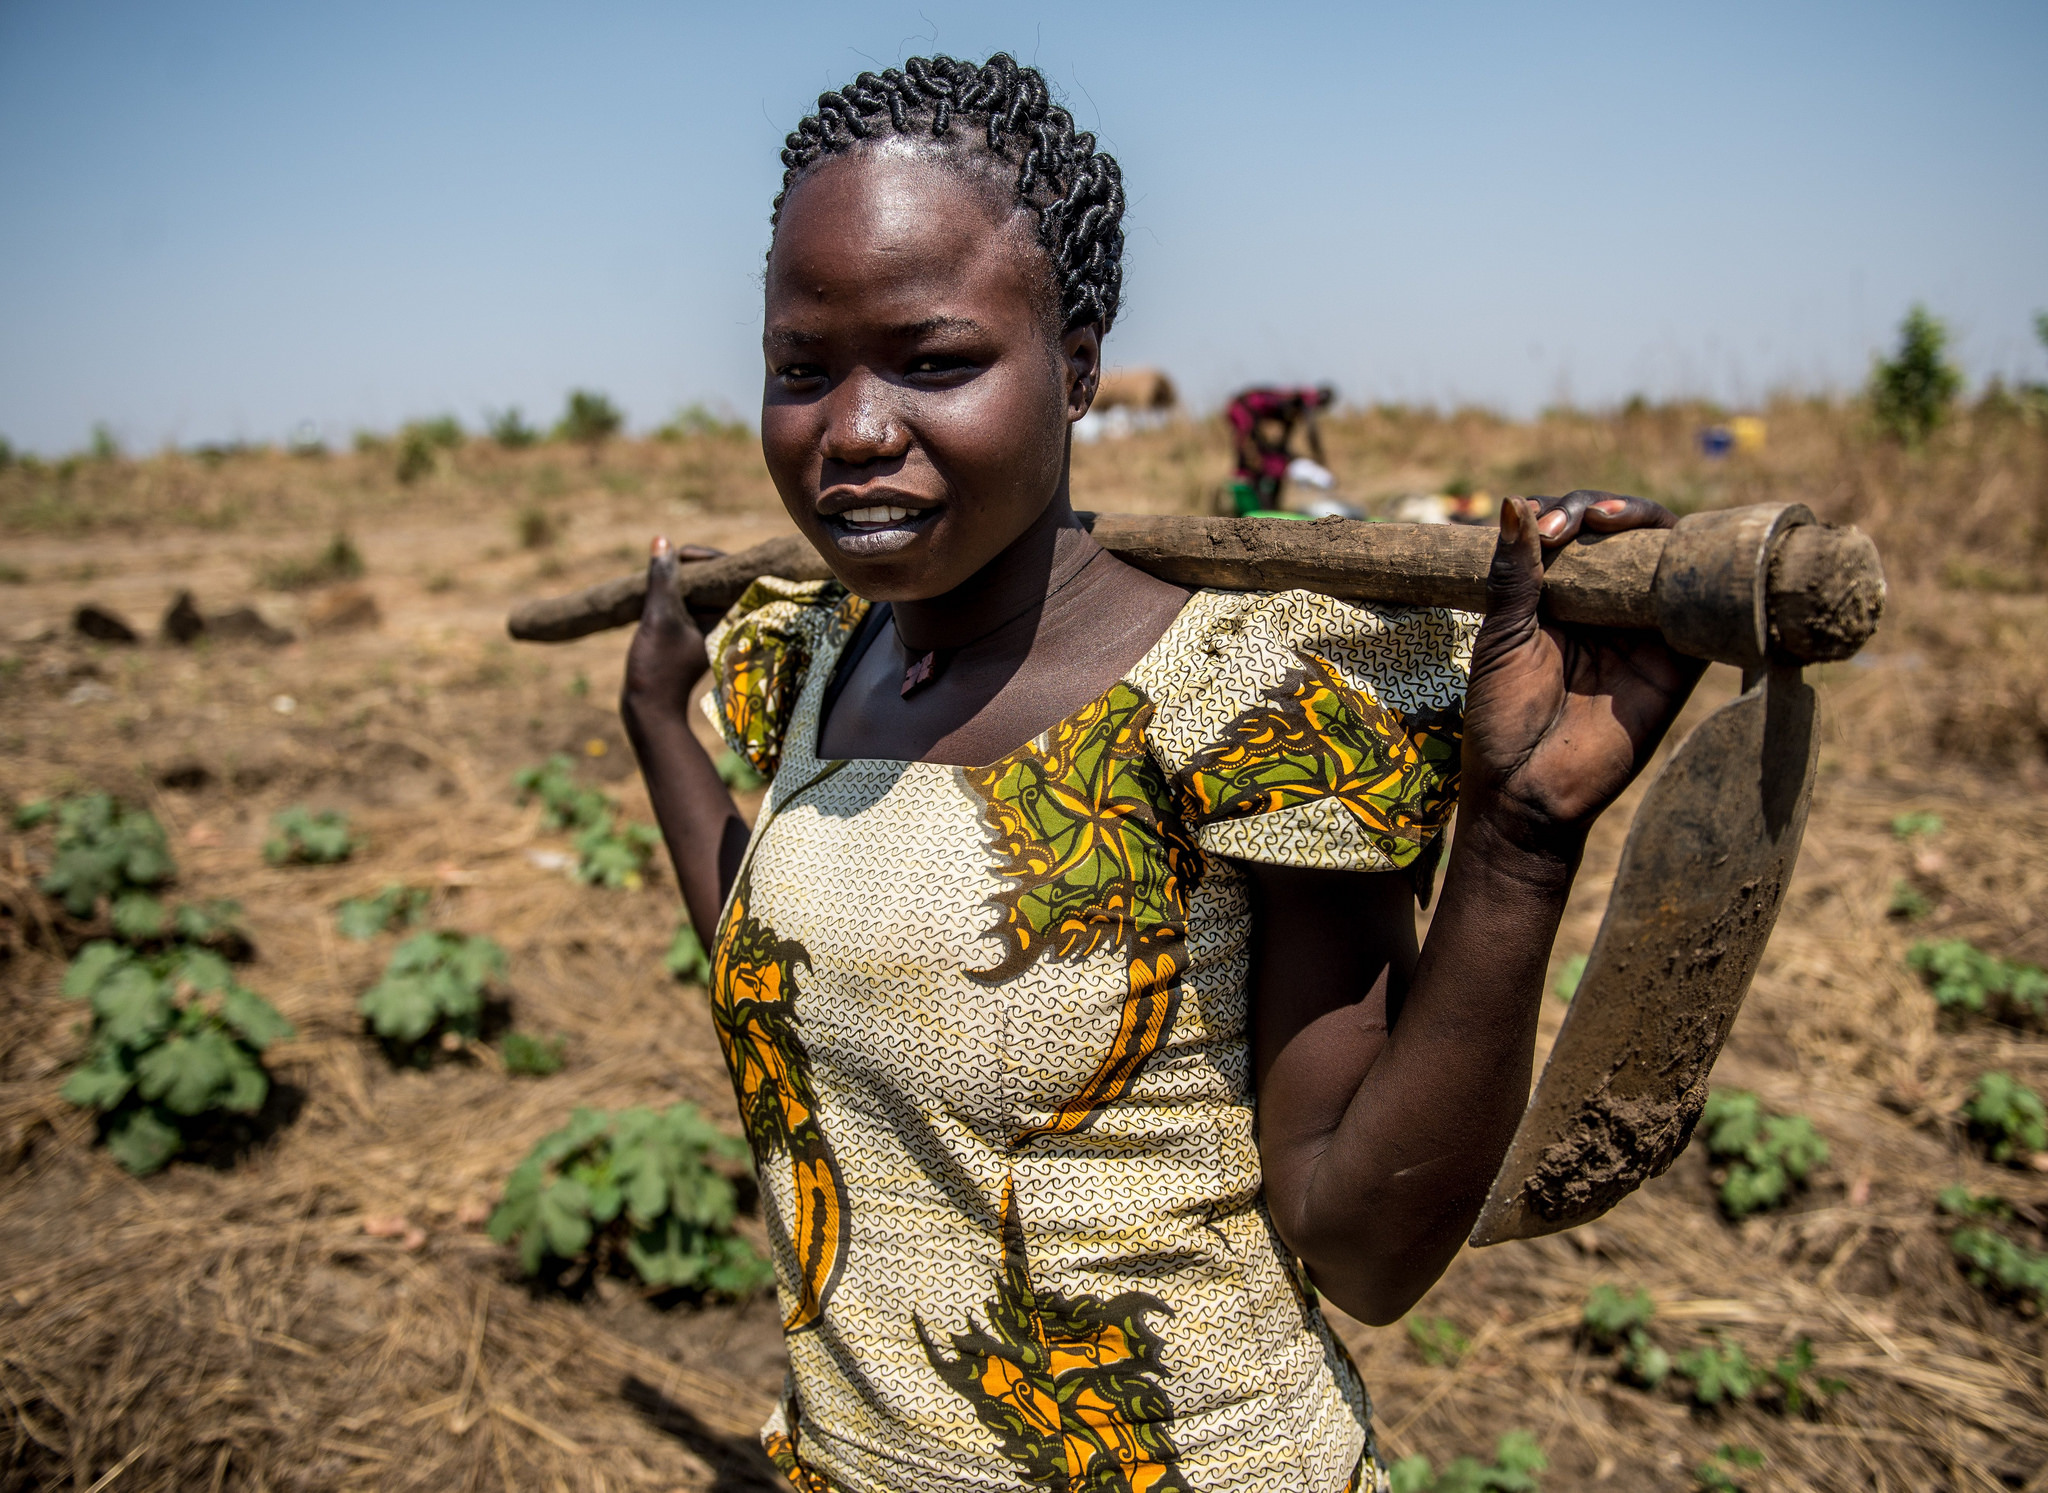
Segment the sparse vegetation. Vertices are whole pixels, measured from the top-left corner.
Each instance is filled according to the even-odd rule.
[[[506,973],[505,951],[490,938],[431,930],[410,937],[394,951],[380,980],[361,996],[357,1007],[377,1036],[391,1046],[396,1054],[423,1062],[430,1055],[424,1046],[430,1039],[453,1050],[479,1037],[487,988]]]
[[[1696,1465],[1695,1476],[1702,1493],[1746,1493],[1749,1475],[1765,1464],[1766,1459],[1762,1453],[1750,1447],[1724,1443],[1712,1456]]]
[[[1891,831],[1896,838],[1907,841],[1939,835],[1944,830],[1944,820],[1937,814],[1925,811],[1917,811],[1897,815],[1891,822]]]
[[[501,1044],[501,1057],[509,1074],[525,1076],[548,1076],[559,1071],[565,1064],[566,1042],[562,1037],[543,1038],[516,1030],[506,1031]]]
[[[1718,1193],[1723,1212],[1736,1221],[1755,1212],[1783,1206],[1817,1168],[1827,1163],[1830,1148],[1805,1116],[1768,1114],[1755,1094],[1733,1089],[1714,1089],[1709,1097],[1698,1128],[1722,1173]]]
[[[70,917],[89,918],[103,901],[118,903],[150,892],[173,879],[176,870],[162,829],[155,817],[143,809],[123,806],[107,794],[84,794],[59,801],[39,800],[19,808],[14,819],[18,829],[28,829],[54,818],[57,827],[54,863],[38,884],[42,891],[58,900]],[[143,916],[139,904],[129,903],[128,919],[135,920]]]
[[[159,1170],[186,1145],[191,1132],[220,1113],[251,1114],[262,1108],[271,1088],[261,1055],[270,1044],[292,1034],[292,1028],[265,999],[237,983],[228,962],[212,950],[179,945],[158,954],[144,954],[111,941],[86,944],[68,970],[62,993],[89,1003],[93,1014],[91,1053],[66,1081],[61,1092],[69,1102],[99,1111],[108,1151],[128,1170],[141,1176]]]
[[[301,806],[292,806],[272,816],[272,835],[263,846],[264,857],[271,865],[304,864],[330,864],[348,860],[357,843],[349,830],[347,816],[339,811],[312,812]]]
[[[2029,1313],[2048,1311],[2048,1254],[2029,1249],[1994,1231],[1975,1226],[1958,1229],[1951,1237],[1951,1250],[1967,1279],[1990,1294],[2009,1301]]]
[[[542,1139],[510,1175],[488,1229],[497,1242],[514,1244],[524,1273],[597,1271],[620,1259],[651,1287],[741,1298],[772,1281],[772,1269],[734,1230],[739,1200],[730,1174],[745,1168],[746,1145],[716,1129],[693,1104],[679,1103],[662,1112],[640,1107],[614,1113],[585,1109],[575,1110],[568,1125]]]
[[[561,537],[562,523],[559,517],[549,510],[536,505],[528,505],[516,515],[514,523],[515,538],[522,549],[537,550],[553,546]]]
[[[258,582],[269,589],[284,591],[299,591],[359,578],[365,573],[365,563],[352,538],[344,531],[337,531],[322,550],[310,557],[302,558],[285,557],[267,563],[259,569]]]
[[[1552,984],[1552,994],[1558,1001],[1569,1004],[1574,997],[1584,974],[1589,955],[1583,953],[1570,956],[1561,967]]]
[[[665,967],[680,982],[699,985],[708,985],[711,972],[709,955],[695,928],[685,919],[678,927],[664,958]]]
[[[613,801],[599,790],[576,784],[572,759],[559,753],[544,763],[523,770],[515,776],[515,789],[521,804],[537,799],[542,803],[542,827],[553,830],[576,829],[577,879],[588,884],[600,884],[614,889],[637,890],[642,884],[660,837],[652,826],[622,820]]]
[[[1549,1464],[1534,1436],[1525,1430],[1511,1430],[1499,1438],[1493,1463],[1485,1464],[1470,1455],[1457,1458],[1437,1473],[1428,1457],[1419,1455],[1402,1458],[1389,1469],[1392,1493],[1539,1493],[1541,1486],[1538,1476]]]
[[[1984,1145],[1990,1158],[1999,1163],[2019,1162],[2048,1149],[2048,1110],[2039,1094],[2004,1071],[1992,1071],[1979,1077],[1962,1111],[1970,1133]]]
[[[1447,1317],[1411,1316],[1406,1320],[1406,1330],[1411,1343],[1425,1362],[1434,1365],[1454,1364],[1469,1348],[1469,1340]]]
[[[1623,1378],[1641,1388],[1654,1389],[1664,1382],[1671,1369],[1670,1356],[1649,1335],[1648,1326],[1656,1309],[1648,1292],[1640,1289],[1625,1294],[1609,1282],[1594,1286],[1581,1313],[1584,1337],[1594,1349],[1614,1353]]]
[[[1938,1006],[1943,1010],[1980,1014],[2013,1021],[2048,1017],[2048,972],[2035,965],[2007,961],[1986,953],[1961,938],[1914,944],[1908,953],[1907,964],[1929,985]]]
[[[716,760],[715,767],[722,782],[733,792],[752,792],[765,785],[766,779],[756,771],[749,760],[738,752],[727,749]]]
[[[337,929],[343,936],[354,940],[367,941],[386,931],[417,925],[424,917],[429,895],[426,889],[391,882],[372,897],[344,900],[337,909]]]
[[[486,429],[491,439],[506,450],[521,450],[538,443],[542,433],[536,428],[526,423],[518,406],[513,406],[501,412],[486,415]]]

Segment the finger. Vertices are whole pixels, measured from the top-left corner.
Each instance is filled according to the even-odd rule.
[[[665,535],[657,535],[652,541],[645,598],[643,602],[642,625],[658,627],[673,625],[679,621],[681,608],[676,583],[677,560],[674,548]]]
[[[1558,498],[1543,497],[1534,500],[1538,505],[1537,534],[1546,548],[1553,548],[1568,543],[1578,536],[1586,514],[1593,504],[1617,496],[1602,491],[1579,489]]]
[[[688,544],[673,547],[678,562],[692,562],[720,558],[726,553],[722,550],[707,546],[692,544]]]
[[[1635,529],[1669,529],[1676,525],[1678,517],[1661,504],[1640,497],[1599,493],[1584,514],[1584,528],[1597,533],[1612,533]]]
[[[1520,638],[1535,630],[1543,580],[1542,552],[1535,508],[1530,500],[1510,497],[1503,500],[1496,548],[1490,565],[1487,582],[1486,629],[1506,638]]]

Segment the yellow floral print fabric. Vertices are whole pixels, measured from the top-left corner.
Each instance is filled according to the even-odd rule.
[[[715,945],[711,1006],[757,1161],[789,1338],[791,1383],[763,1440],[794,1487],[813,1493],[972,1493],[1047,1488],[1119,1493],[1379,1489],[1365,1390],[1272,1227],[1261,1197],[1246,1035],[1250,915],[1244,860],[1363,870],[1406,868],[1429,850],[1454,804],[1460,702],[1476,618],[1450,612],[1362,608],[1306,594],[1199,593],[1126,679],[1042,736],[984,767],[816,757],[820,696],[863,605],[836,586],[761,582],[713,634],[712,720],[772,781]]]

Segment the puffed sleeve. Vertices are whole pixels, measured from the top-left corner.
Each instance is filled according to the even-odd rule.
[[[865,604],[835,581],[801,583],[766,576],[754,582],[706,638],[712,669],[712,687],[703,698],[703,708],[730,748],[743,756],[764,777],[773,777],[780,759],[784,735],[814,660],[830,638],[849,629],[865,610]]]
[[[1275,593],[1199,592],[1148,661],[1140,684],[1155,704],[1147,744],[1174,786],[1180,812],[1203,851],[1237,859],[1323,869],[1424,872],[1433,865],[1437,839],[1455,806],[1464,695],[1479,616],[1447,609],[1368,606],[1301,591]]]

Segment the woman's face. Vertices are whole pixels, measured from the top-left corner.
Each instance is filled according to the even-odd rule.
[[[1016,205],[994,181],[931,157],[931,148],[895,136],[823,162],[786,198],[767,271],[762,436],[767,465],[792,519],[850,589],[873,600],[903,601],[941,596],[966,582],[1025,532],[1064,489],[1068,423],[1087,411],[1096,380],[1099,339],[1093,327],[1060,336],[1048,259],[1034,239],[1035,214]]]

